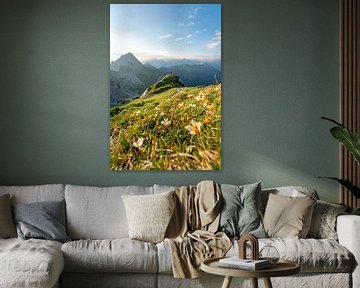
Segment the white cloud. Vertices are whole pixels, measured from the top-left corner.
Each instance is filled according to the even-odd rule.
[[[221,45],[221,31],[216,30],[215,32],[215,36],[211,38],[211,40],[206,44],[207,48],[211,49],[215,48],[220,45]]]
[[[192,36],[192,34],[190,34],[185,37],[188,39],[190,39]]]
[[[207,43],[206,47],[207,45],[207,49],[208,48],[212,49],[215,48],[221,44],[221,41],[215,41]]]
[[[194,26],[196,24],[193,22],[191,22],[186,25],[188,26]]]
[[[195,33],[200,34],[201,32],[202,31],[196,30]]]
[[[160,36],[159,39],[161,40],[172,37],[172,34],[167,34]]]
[[[197,7],[195,8],[191,11],[190,12],[188,18],[188,19],[192,19],[195,18],[196,15],[200,9],[200,7]]]
[[[134,53],[135,56],[143,63],[148,62],[146,61],[157,59],[157,60],[162,59],[167,59],[169,58],[164,55],[160,54],[153,54],[145,52],[142,52],[138,53]]]
[[[178,26],[185,26],[185,24],[181,22],[180,23],[179,21]]]
[[[179,41],[183,40],[183,37],[179,37],[175,39],[175,41]]]

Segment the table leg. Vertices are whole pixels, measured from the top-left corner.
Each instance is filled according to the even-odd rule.
[[[263,278],[265,286],[265,288],[273,288],[270,278],[266,277],[267,278]]]
[[[222,288],[229,288],[232,280],[232,277],[230,276],[225,276],[222,286]]]
[[[258,288],[258,279],[256,278],[251,278],[252,286],[254,288]]]

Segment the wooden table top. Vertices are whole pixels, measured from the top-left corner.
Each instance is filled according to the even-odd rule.
[[[294,262],[286,260],[280,260],[275,264],[268,268],[259,270],[249,270],[234,268],[225,267],[219,266],[218,260],[224,257],[214,258],[204,260],[201,265],[201,270],[211,274],[234,277],[254,278],[271,277],[287,276],[299,273],[300,271],[300,266]]]

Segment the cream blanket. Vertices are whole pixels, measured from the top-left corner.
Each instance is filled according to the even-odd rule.
[[[202,181],[195,187],[186,186],[180,187],[175,190],[175,210],[172,218],[168,226],[165,236],[170,245],[172,253],[172,262],[173,274],[175,278],[196,278],[201,276],[202,272],[200,269],[201,262],[205,259],[224,256],[231,246],[231,242],[224,232],[216,233],[219,223],[221,204],[221,191],[219,185],[212,181]]]

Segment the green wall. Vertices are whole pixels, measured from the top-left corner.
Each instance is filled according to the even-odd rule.
[[[22,185],[46,183],[66,183],[103,186],[140,184],[149,186],[154,183],[179,185],[196,183],[204,179],[213,179],[222,183],[242,184],[262,179],[265,187],[284,185],[306,185],[315,187],[325,200],[338,201],[337,184],[316,178],[320,175],[338,175],[338,146],[327,130],[332,126],[319,118],[324,115],[338,119],[338,0],[223,0],[223,125],[222,149],[223,169],[216,172],[194,171],[121,171],[113,172],[109,170],[109,2],[101,0],[79,1],[32,0],[26,1],[6,0],[1,2],[0,15],[0,152],[0,185]],[[219,3],[213,0],[203,3]],[[170,3],[160,0],[155,3]]]

